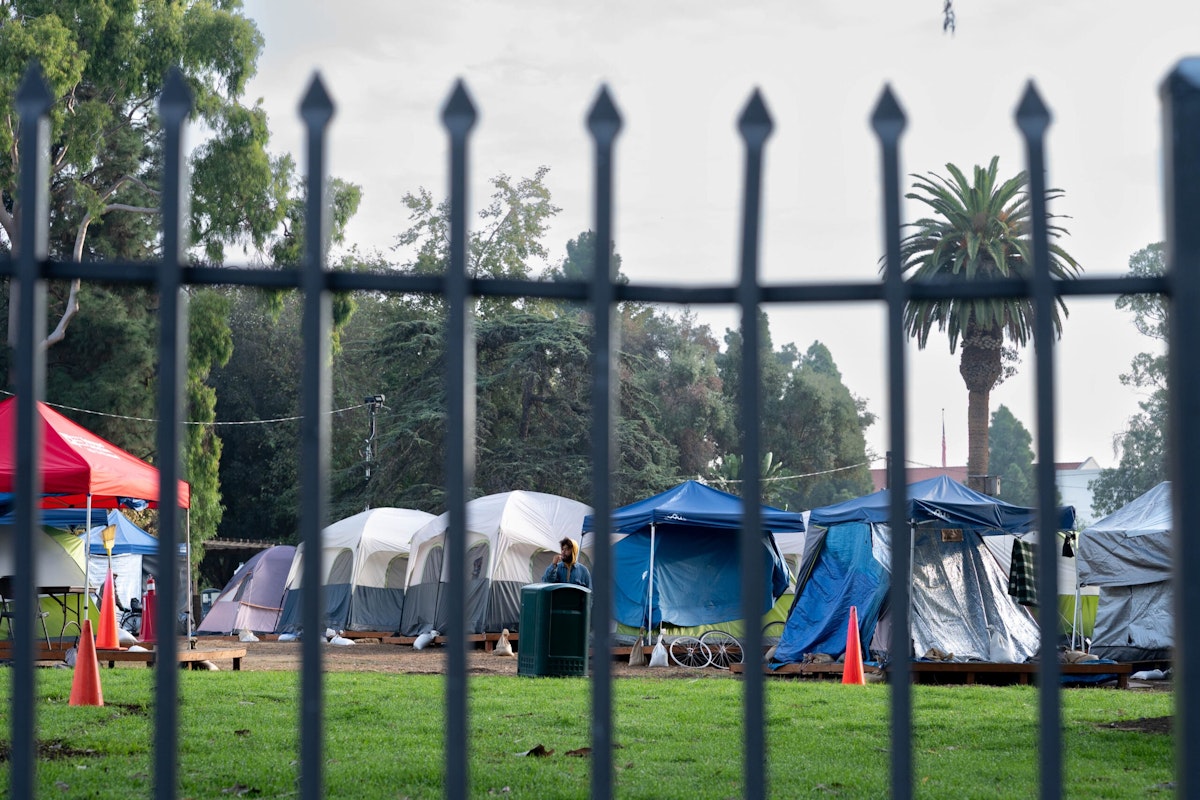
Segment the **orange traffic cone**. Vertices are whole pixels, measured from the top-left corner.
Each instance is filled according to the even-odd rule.
[[[865,685],[863,663],[856,607],[851,606],[847,634],[847,642],[844,660],[843,679],[843,684]]]
[[[140,632],[140,638],[144,644],[150,644],[155,642],[155,631],[154,626],[156,618],[157,599],[154,579],[152,575],[148,580],[147,587],[143,600],[142,618]]]
[[[103,706],[104,702],[100,683],[99,667],[90,619],[85,618],[82,624],[81,635],[77,651],[71,691],[69,701],[69,706]]]
[[[100,649],[114,650],[121,649],[117,631],[118,624],[114,599],[114,590],[113,575],[110,567],[107,572],[103,590],[95,648]]]

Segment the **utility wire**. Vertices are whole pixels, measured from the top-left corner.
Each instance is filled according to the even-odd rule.
[[[184,425],[209,426],[237,426],[275,424],[303,420],[303,415],[298,415],[261,420],[235,421],[214,421],[208,422],[183,420]],[[115,414],[70,406],[46,401],[46,405],[54,408],[113,419],[158,424],[158,419]],[[331,415],[339,414],[365,407],[370,404],[361,403],[324,413]],[[0,394],[15,396],[11,392],[0,390]]]

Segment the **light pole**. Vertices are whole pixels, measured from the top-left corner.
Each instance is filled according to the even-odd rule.
[[[384,405],[385,397],[382,393],[364,397],[364,402],[367,406],[369,411],[369,426],[368,435],[365,440],[363,453],[365,466],[364,490],[366,490],[371,477],[373,456],[373,444],[376,434],[376,411]],[[366,510],[370,509],[370,499],[368,494],[367,499]]]

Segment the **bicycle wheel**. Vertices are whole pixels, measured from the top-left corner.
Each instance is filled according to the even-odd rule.
[[[711,654],[708,647],[695,637],[683,636],[675,639],[669,644],[669,653],[673,661],[683,667],[698,669],[706,667],[711,661]]]
[[[744,655],[742,646],[738,639],[725,631],[717,630],[711,630],[704,633],[699,640],[702,646],[706,646],[710,652],[712,666],[720,669],[729,670],[732,664],[743,664]]]
[[[765,645],[777,644],[779,639],[782,637],[786,623],[784,620],[774,620],[764,625],[762,631],[762,638]]]

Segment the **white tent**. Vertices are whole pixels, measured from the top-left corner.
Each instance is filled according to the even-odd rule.
[[[435,518],[432,514],[412,509],[377,508],[365,511],[329,525],[322,531],[322,575],[325,593],[325,627],[341,630],[376,631],[395,631],[399,627],[405,595],[405,584],[410,543],[415,533]],[[283,609],[277,630],[293,632],[301,627],[301,598],[304,552],[302,543],[297,549],[287,578]]]
[[[498,632],[504,628],[517,630],[520,618],[521,587],[538,581],[559,550],[559,542],[565,535],[580,542],[584,517],[592,512],[588,505],[559,496],[535,492],[515,491],[475,499],[467,503],[466,601],[468,633]],[[407,594],[400,632],[411,637],[432,629],[447,632],[447,597],[442,590],[448,585],[449,575],[444,552],[449,513],[437,517],[413,537],[406,588]]]
[[[1173,633],[1172,595],[1170,587],[1172,519],[1170,482],[1164,482],[1082,531],[1078,553],[1080,584],[1099,587],[1100,594],[1091,650],[1094,655],[1120,661],[1161,660],[1169,657]]]

